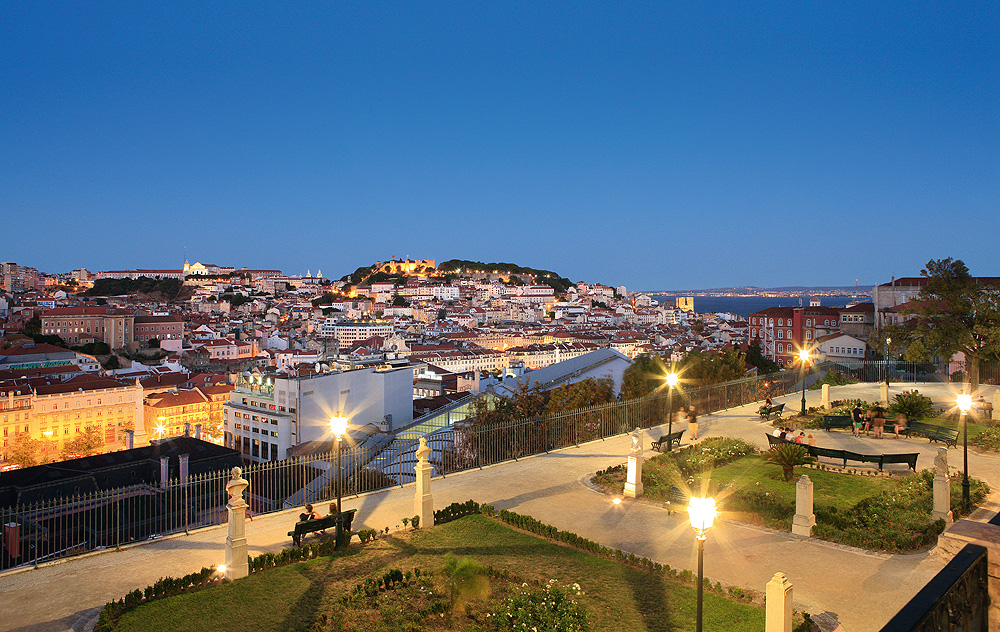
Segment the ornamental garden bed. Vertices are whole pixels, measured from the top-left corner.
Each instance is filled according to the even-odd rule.
[[[866,468],[847,468],[846,472],[825,467],[805,469],[799,465],[791,482],[784,481],[782,468],[769,462],[751,445],[735,439],[709,438],[702,443],[671,454],[659,455],[646,461],[643,468],[644,498],[651,500],[667,502],[671,486],[715,497],[722,510],[721,517],[789,531],[795,511],[795,480],[805,472],[814,484],[814,508],[817,524],[813,531],[814,537],[871,550],[895,552],[919,549],[932,545],[945,526],[943,521],[931,521],[933,471],[926,470],[914,475],[873,476]],[[616,466],[597,474],[593,481],[613,493],[622,494],[625,480],[625,466]],[[961,479],[960,475],[951,480],[951,505],[955,516],[965,515],[961,508]],[[982,502],[990,490],[987,484],[972,478],[971,497],[974,507]]]
[[[696,592],[690,571],[680,571],[606,548],[516,514],[483,507],[484,515],[469,515],[438,526],[376,538],[361,546],[356,543],[346,550],[256,572],[238,581],[149,601],[122,614],[114,629],[125,631],[177,631],[192,630],[235,631],[294,630],[321,632],[330,630],[381,631],[453,630],[474,631],[522,629],[553,630],[693,630]],[[705,630],[756,631],[764,627],[764,610],[739,589],[708,585],[705,597]],[[556,542],[523,531],[541,532]]]

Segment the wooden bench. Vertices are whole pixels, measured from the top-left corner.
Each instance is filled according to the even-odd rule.
[[[845,450],[825,448],[803,444],[795,444],[804,447],[812,457],[823,457],[841,460],[845,467],[848,461],[877,464],[880,472],[885,464],[905,464],[915,472],[918,453],[869,455]],[[780,439],[770,434],[766,434],[770,447],[787,443],[795,443]]]
[[[822,419],[825,429],[828,433],[833,428],[840,428],[853,429],[853,422],[851,416],[833,415],[824,415]]]
[[[302,521],[297,522],[293,530],[286,534],[292,538],[294,546],[301,546],[302,539],[307,534],[328,529],[337,529],[339,523],[341,533],[345,533],[349,535],[354,516],[357,510],[353,509],[352,510],[344,511],[337,514],[321,518]],[[341,548],[342,542],[337,542],[337,548]]]
[[[782,404],[773,405],[769,407],[762,407],[759,413],[761,417],[766,420],[770,420],[771,415],[775,415],[776,419],[780,420],[785,404],[781,403]]]
[[[682,429],[666,435],[664,435],[652,442],[651,447],[654,450],[662,452],[662,445],[667,442],[668,450],[672,450],[675,444],[679,448],[682,435],[686,431]]]
[[[957,447],[958,431],[940,426],[918,422],[910,422],[902,432],[908,437],[913,433],[925,436],[932,442],[940,441],[951,447]]]
[[[668,515],[676,511],[687,511],[690,500],[690,497],[679,488],[675,486],[671,486],[669,494],[669,500],[664,503],[664,508],[668,510]]]

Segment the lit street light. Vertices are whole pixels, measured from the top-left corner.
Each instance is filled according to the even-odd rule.
[[[962,490],[963,502],[966,512],[969,512],[971,507],[970,494],[970,485],[968,473],[968,454],[967,413],[971,407],[972,401],[971,395],[962,393],[957,396],[957,403],[961,413],[961,422],[963,433],[963,445],[964,475],[962,485]]]
[[[667,374],[666,379],[669,388],[668,393],[668,435],[672,434],[672,422],[674,414],[672,406],[672,395],[674,388],[678,382],[678,375],[672,372]],[[668,450],[672,451],[672,440],[668,440]]]
[[[809,352],[807,349],[803,349],[798,353],[801,365],[802,395],[800,416],[805,416],[806,414],[805,379],[805,368],[809,358]]]
[[[707,533],[712,526],[717,512],[714,498],[708,498],[690,497],[688,510],[690,523],[696,534],[696,540],[698,544],[697,606],[696,615],[696,632],[702,632],[703,606],[703,586],[704,582],[703,565],[704,543]]]
[[[330,423],[331,432],[334,434],[336,440],[337,458],[337,476],[336,481],[337,511],[342,512],[341,500],[342,494],[342,463],[341,459],[342,453],[342,439],[347,430],[348,418],[339,412],[331,418]],[[339,545],[341,534],[341,522],[338,521],[335,533],[335,542]]]

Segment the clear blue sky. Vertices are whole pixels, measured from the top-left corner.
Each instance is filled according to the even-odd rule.
[[[0,34],[0,258],[50,271],[180,267],[185,245],[191,261],[341,276],[363,265],[397,256],[505,261],[554,270],[572,279],[626,285],[631,289],[680,289],[735,285],[848,285],[916,274],[930,258],[960,257],[975,275],[1000,275],[996,252],[1000,228],[1000,2],[717,2],[593,3],[576,1],[515,3],[291,2],[23,2],[6,4]]]

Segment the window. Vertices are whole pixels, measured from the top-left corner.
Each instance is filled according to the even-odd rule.
[[[777,322],[778,327],[783,325],[783,319],[781,318],[779,318]]]
[[[783,339],[784,335],[784,330],[778,330],[777,335],[777,336],[779,339]]]

